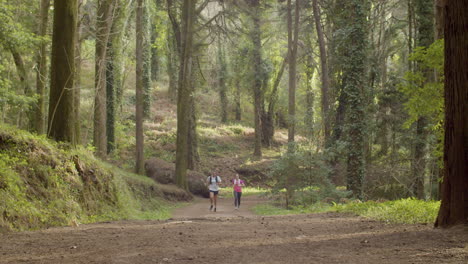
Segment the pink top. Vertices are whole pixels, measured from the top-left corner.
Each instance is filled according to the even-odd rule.
[[[239,179],[234,179],[233,181],[234,187],[234,191],[237,192],[242,192],[241,184],[242,186],[244,183],[244,181]]]

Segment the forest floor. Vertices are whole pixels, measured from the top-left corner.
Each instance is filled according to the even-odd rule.
[[[251,263],[457,263],[468,263],[468,231],[466,227],[457,227],[445,230],[435,229],[429,225],[398,225],[370,220],[350,215],[331,213],[279,216],[255,216],[250,209],[258,203],[265,203],[264,199],[254,196],[244,197],[240,209],[235,211],[231,198],[221,198],[216,213],[208,211],[209,203],[208,199],[197,198],[194,202],[186,207],[175,210],[172,219],[165,221],[131,221],[109,222],[49,229],[40,231],[0,234],[0,263]]]

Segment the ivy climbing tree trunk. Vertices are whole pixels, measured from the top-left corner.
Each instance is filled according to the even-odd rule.
[[[451,0],[445,2],[445,24],[444,28],[445,54],[445,120],[444,124],[445,130],[444,155],[444,177],[442,183],[442,198],[441,205],[435,225],[437,227],[447,227],[459,224],[468,224],[468,114],[468,73],[468,69],[465,64],[468,60],[468,14],[466,10],[467,1],[463,0]]]
[[[353,196],[362,200],[362,191],[363,181],[365,174],[365,165],[364,148],[365,118],[363,101],[365,88],[364,86],[367,40],[366,0],[350,0],[345,2],[345,8],[347,16],[348,25],[347,32],[348,32],[343,64],[343,91],[346,95],[349,106],[346,121],[346,129],[349,145],[347,157],[347,189],[353,192]]]
[[[51,70],[51,82],[49,98],[48,132],[48,136],[58,141],[66,141],[75,144],[76,141],[73,105],[73,97],[75,46],[77,14],[77,0],[63,0],[61,1],[54,1],[54,15],[52,45]]]
[[[43,39],[41,39],[37,56],[36,88],[36,92],[38,99],[36,106],[34,108],[35,113],[34,124],[34,130],[39,134],[45,134],[45,96],[47,76],[47,42]],[[50,4],[50,0],[41,0],[40,5],[40,13],[38,27],[38,36],[43,38],[46,36],[47,32],[48,21]]]
[[[144,22],[143,24],[144,9],[143,11],[145,0],[137,0],[136,21],[136,159],[135,172],[138,174],[142,174],[144,171],[144,153],[143,148],[144,144],[143,127],[144,105],[144,98],[143,100],[144,90],[143,70],[144,64],[143,52],[144,44]]]

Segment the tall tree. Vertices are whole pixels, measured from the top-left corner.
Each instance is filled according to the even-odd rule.
[[[51,63],[51,78],[48,127],[48,136],[59,141],[66,141],[74,144],[76,139],[73,106],[73,94],[74,74],[75,66],[74,62],[75,56],[75,36],[77,16],[77,0],[64,0],[60,1],[54,1],[54,14]]]
[[[322,81],[321,90],[321,110],[323,123],[324,135],[325,143],[328,142],[331,132],[330,112],[329,99],[329,78],[327,56],[325,39],[322,26],[320,9],[317,0],[313,0],[313,11],[316,29],[318,39],[320,55],[321,67],[321,83]]]
[[[36,84],[36,92],[38,99],[36,106],[34,110],[35,114],[34,123],[34,129],[37,133],[41,134],[45,133],[45,96],[47,76],[47,55],[46,53],[47,43],[45,39],[41,39],[40,42],[39,50],[37,54],[37,61]],[[38,29],[38,35],[43,38],[46,36],[47,32],[48,18],[49,16],[50,0],[41,0],[40,5],[40,11]]]
[[[254,79],[253,83],[254,105],[254,126],[255,132],[254,151],[253,155],[256,157],[262,157],[262,123],[261,125],[262,116],[264,95],[262,89],[262,79],[263,71],[262,67],[261,38],[261,25],[260,21],[261,17],[261,9],[259,0],[246,0],[250,8],[250,16],[252,20],[252,27],[249,33],[250,38],[252,42],[252,59]]]
[[[187,175],[188,157],[188,145],[189,123],[190,98],[192,91],[192,62],[194,25],[196,0],[184,0],[182,10],[181,45],[179,80],[177,107],[177,127],[175,179],[176,184],[181,188],[188,189]]]
[[[416,129],[413,164],[413,193],[420,199],[425,199],[424,186],[424,178],[426,163],[425,156],[426,150],[426,144],[428,132],[427,130],[428,122],[426,117],[420,116],[416,123]],[[429,47],[434,41],[434,9],[432,4],[426,0],[416,0],[415,4],[418,26],[418,38],[417,45],[421,47]],[[425,70],[424,76],[428,80],[432,79],[433,73],[429,70]]]
[[[295,15],[294,26],[292,20],[292,0],[288,0],[287,4],[288,6],[287,16],[288,32],[288,44],[289,76],[289,94],[288,115],[289,113],[288,122],[289,120],[288,129],[288,142],[291,143],[295,141],[296,105],[296,72],[297,64],[296,66],[297,54],[298,41],[299,21],[299,0],[296,0],[295,7]]]
[[[94,144],[98,156],[103,157],[107,156],[107,143],[106,120],[106,71],[107,45],[112,22],[114,0],[98,0],[98,5],[96,25],[95,72],[95,94],[94,117]]]
[[[225,55],[221,41],[221,37],[219,35],[218,37],[218,69],[217,73],[218,77],[218,87],[220,100],[221,112],[221,122],[223,123],[227,123],[228,119],[228,108],[227,87],[226,82],[227,70],[225,58]]]
[[[143,56],[144,40],[144,30],[145,30],[143,21],[144,17],[144,8],[145,0],[137,0],[136,21],[136,161],[135,172],[139,174],[144,172],[144,151],[143,147],[144,145],[143,126],[144,106],[144,80],[143,74],[144,60]]]
[[[143,64],[143,78],[144,100],[144,118],[148,118],[150,114],[151,100],[151,88],[152,84],[151,69],[152,61],[151,63],[152,58],[151,45],[151,31],[155,29],[151,29],[151,18],[149,6],[149,1],[144,5],[143,12],[143,21],[142,19],[143,27]]]
[[[468,224],[468,135],[468,91],[468,69],[465,64],[468,60],[468,14],[466,11],[467,0],[452,0],[446,1],[445,12],[444,40],[445,44],[445,120],[444,165],[444,176],[442,184],[442,200],[441,205],[435,226],[440,227],[447,227],[458,224]]]
[[[81,76],[82,52],[83,32],[84,26],[83,24],[85,16],[83,9],[84,9],[84,0],[78,0],[77,17],[78,17],[75,41],[75,73],[73,95],[73,104],[75,127],[76,141],[79,145],[81,142],[81,124],[80,120],[81,90]]]
[[[349,0],[344,3],[347,16],[348,25],[346,29],[347,33],[347,40],[345,44],[345,49],[343,65],[343,74],[342,79],[343,87],[343,91],[346,95],[349,107],[347,112],[346,125],[346,129],[349,147],[347,157],[347,188],[352,191],[355,197],[362,199],[362,191],[363,181],[365,174],[364,141],[365,126],[364,109],[363,101],[365,88],[364,83],[366,57],[367,37],[367,25],[366,0]]]

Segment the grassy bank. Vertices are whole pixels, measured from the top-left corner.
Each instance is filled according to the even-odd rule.
[[[0,125],[0,230],[30,230],[58,226],[122,219],[165,219],[170,217],[169,210],[179,201],[188,200],[192,197],[185,192],[172,186],[168,186],[157,184],[152,180],[145,177],[128,173],[96,159],[90,151],[80,147],[72,148],[66,144],[60,144],[47,139],[43,136],[38,136],[1,124]]]
[[[438,201],[425,201],[410,198],[392,201],[380,202],[373,201],[361,202],[351,202],[343,204],[333,204],[317,203],[307,206],[297,206],[293,207],[289,210],[269,204],[265,204],[259,205],[254,208],[255,213],[262,215],[280,215],[299,214],[310,213],[333,212],[337,212],[350,213],[371,219],[393,223],[405,223],[412,224],[421,223],[432,224],[435,220],[440,204]]]

